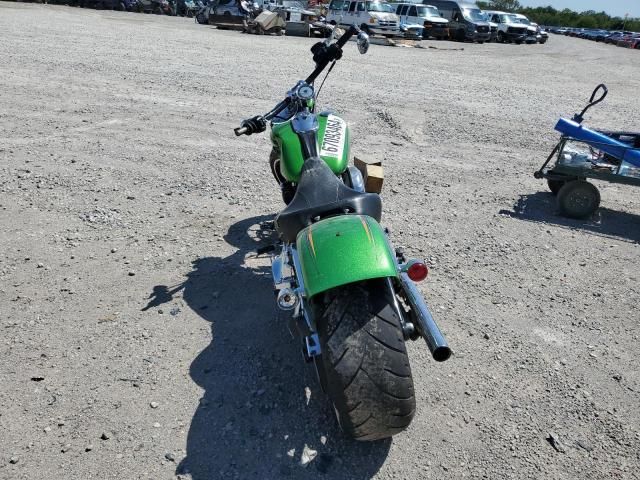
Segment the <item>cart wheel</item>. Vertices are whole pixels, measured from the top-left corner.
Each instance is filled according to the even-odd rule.
[[[566,184],[566,181],[562,180],[557,180],[547,179],[547,183],[550,190],[553,194],[554,195],[558,195],[558,193],[562,187]]]
[[[592,215],[598,209],[600,202],[600,194],[597,188],[592,184],[583,180],[576,180],[565,183],[559,190],[557,197],[557,202],[561,215],[572,218],[583,219]]]

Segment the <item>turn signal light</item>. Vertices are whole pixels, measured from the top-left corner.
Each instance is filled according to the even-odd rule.
[[[420,262],[416,262],[411,264],[407,270],[407,274],[410,279],[415,282],[419,282],[423,280],[427,277],[428,273],[428,267],[424,263]]]

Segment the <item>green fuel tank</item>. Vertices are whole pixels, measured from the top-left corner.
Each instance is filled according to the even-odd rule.
[[[346,122],[340,117],[331,113],[321,113],[317,116],[319,125],[318,136],[319,152],[321,157],[336,175],[342,174],[347,169],[350,153],[349,128]],[[291,120],[278,123],[274,123],[271,130],[271,139],[274,149],[280,153],[280,170],[284,177],[291,182],[298,183],[303,163],[302,151],[299,139],[292,127]]]

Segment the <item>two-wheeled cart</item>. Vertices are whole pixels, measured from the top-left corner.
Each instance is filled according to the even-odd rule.
[[[545,178],[552,193],[556,195],[559,212],[566,217],[583,219],[592,215],[600,205],[600,193],[596,186],[586,179],[600,180],[615,183],[640,186],[640,133],[593,130],[582,126],[583,117],[588,109],[604,100],[608,93],[607,87],[601,83],[594,91],[587,106],[570,120],[561,118],[554,129],[562,134],[559,142],[539,170],[533,174],[538,179]],[[595,98],[601,90],[600,97]]]

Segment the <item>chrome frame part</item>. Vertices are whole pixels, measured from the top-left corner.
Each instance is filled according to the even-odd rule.
[[[277,305],[282,310],[292,312],[290,330],[299,334],[304,339],[305,357],[309,359],[322,354],[318,335],[313,320],[309,314],[309,309],[305,297],[304,283],[302,277],[296,274],[301,271],[299,257],[295,247],[289,244],[284,244],[280,254],[272,257],[272,272],[275,288],[277,292]]]
[[[302,111],[295,114],[292,121],[292,128],[296,133],[301,134],[313,132],[317,132],[319,128],[319,124],[316,115],[306,109]]]
[[[275,289],[280,290],[289,287],[291,287],[294,280],[294,272],[288,260],[289,256],[285,247],[284,246],[281,252],[278,256],[272,256],[272,276]]]
[[[432,316],[427,305],[419,291],[412,280],[408,277],[407,273],[401,272],[398,276],[407,301],[411,309],[411,315],[414,320],[414,324],[420,335],[424,338],[431,353],[434,359],[439,362],[445,361],[451,356],[452,352],[447,342]]]

